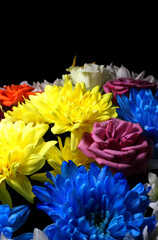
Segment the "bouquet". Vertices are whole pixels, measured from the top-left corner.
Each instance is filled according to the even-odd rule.
[[[111,64],[106,66],[93,63],[77,66],[75,57],[72,66],[66,69],[67,73],[54,81],[34,82],[31,86],[26,80],[18,85],[13,84],[1,86],[0,91],[0,143],[1,147],[0,156],[0,239],[29,240],[104,240],[158,240],[158,109],[158,80],[152,75],[146,77],[144,71],[139,74],[130,71],[123,66],[118,67]],[[18,234],[19,229],[26,224],[33,209],[39,212],[39,217],[43,227],[39,230],[38,226],[29,231]]]

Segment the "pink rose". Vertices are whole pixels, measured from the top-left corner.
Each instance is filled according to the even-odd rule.
[[[113,98],[112,100],[115,105],[118,105],[117,100],[117,95],[123,96],[121,95],[123,94],[129,96],[129,94],[130,88],[134,87],[141,88],[150,88],[152,90],[156,90],[157,86],[158,85],[154,83],[150,83],[149,81],[142,80],[138,80],[127,78],[118,78],[120,79],[111,80],[106,82],[103,86],[103,88],[106,94],[107,93],[112,92],[113,94]]]
[[[133,124],[133,123],[121,120],[122,119],[111,118],[110,120],[102,122],[98,122],[94,123],[92,133],[84,133],[83,137],[79,143],[78,148],[88,157],[93,158],[101,165],[108,165],[113,173],[120,171],[127,175],[135,174],[141,172],[145,172],[149,160],[152,156],[153,148],[153,142],[148,142],[146,137],[142,134],[143,130],[139,124]]]

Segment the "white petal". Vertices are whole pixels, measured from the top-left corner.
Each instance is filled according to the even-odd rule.
[[[148,226],[144,226],[146,227],[144,228],[142,233],[143,237],[143,240],[148,240]]]
[[[125,67],[123,65],[118,69],[117,74],[117,78],[130,78],[131,77],[130,74],[129,70]]]
[[[153,183],[158,183],[158,179],[157,175],[151,172],[149,172],[148,177],[148,179],[151,186]]]
[[[144,74],[145,76],[145,71],[143,71],[138,75],[137,75],[135,79],[139,80],[143,80]]]
[[[33,240],[48,240],[47,236],[40,230],[36,228],[34,230],[33,236]]]
[[[149,81],[151,83],[155,83],[156,81],[155,77],[152,75],[147,76],[144,80]]]

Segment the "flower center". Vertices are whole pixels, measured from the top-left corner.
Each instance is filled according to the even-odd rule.
[[[109,222],[109,217],[110,215],[108,211],[106,211],[106,213],[102,210],[100,211],[96,211],[95,213],[91,213],[89,218],[88,219],[89,222],[91,226],[94,226],[96,230],[96,232],[99,236],[101,234],[103,237],[106,233],[106,230],[108,226]]]

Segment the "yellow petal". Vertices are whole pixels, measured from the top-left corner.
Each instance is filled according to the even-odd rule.
[[[71,132],[71,150],[72,152],[75,151],[82,137],[83,133],[82,131],[81,133],[81,131],[77,129]]]
[[[61,134],[71,130],[71,126],[64,125],[60,125],[56,124],[51,128],[52,133],[55,134]]]
[[[0,200],[2,204],[8,204],[12,209],[12,200],[8,191],[7,192],[5,181],[3,181],[0,185]]]
[[[45,157],[41,156],[42,155],[32,154],[28,160],[24,162],[21,163],[18,169],[18,172],[23,175],[30,175],[34,173],[43,167],[45,163]]]
[[[57,174],[61,174],[61,168],[62,162],[65,160],[62,156],[61,158],[59,157],[60,158],[53,160],[55,159],[49,159],[48,162],[51,167],[53,167],[53,168]]]
[[[41,138],[42,138],[44,134],[45,134],[49,127],[49,125],[47,124],[39,124],[32,128],[31,125],[31,123],[27,124],[25,127],[25,131],[23,132],[22,141],[25,145],[29,144],[31,142],[35,142],[33,143],[37,144],[37,141]]]
[[[105,102],[106,101],[107,102],[111,100],[113,96],[113,93],[107,93],[102,96]]]
[[[47,181],[51,182],[51,180],[47,178],[46,173],[47,172],[43,173],[38,173],[31,176],[29,177],[33,180],[34,180],[42,182],[49,182]],[[48,171],[54,175],[55,171]]]
[[[16,176],[16,178],[8,178],[6,179],[6,183],[21,195],[27,200],[31,203],[35,202],[34,201],[34,198],[35,196],[32,191],[32,186],[28,178],[27,177],[22,175],[18,173]]]
[[[58,147],[54,146],[45,154],[45,157],[48,159],[46,160],[51,159],[53,158],[56,159],[56,157],[61,156],[61,152]]]
[[[58,137],[58,142],[60,150],[64,149],[63,148],[63,146],[61,138],[58,136],[57,139]]]
[[[100,86],[98,85],[94,87],[91,91],[92,94],[97,93],[99,92]]]
[[[49,142],[44,142],[38,146],[33,150],[33,153],[36,153],[43,156],[48,152],[50,148],[54,146],[57,142],[58,141],[47,141]]]

